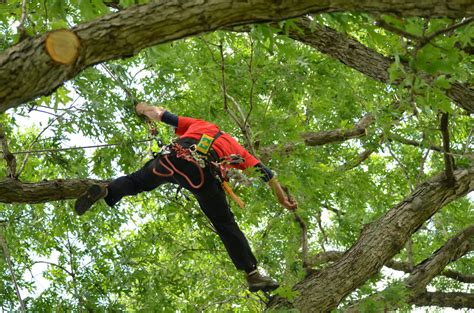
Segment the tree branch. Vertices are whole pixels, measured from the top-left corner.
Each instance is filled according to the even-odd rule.
[[[440,273],[445,266],[449,263],[456,260],[468,252],[470,248],[474,243],[474,224],[473,226],[468,227],[450,239],[447,243],[428,258],[419,264],[412,270],[410,263],[402,263],[406,270],[408,270],[412,273],[404,281],[406,287],[409,292],[407,302],[412,303],[416,302],[419,296],[423,297],[426,293],[426,287],[431,280]],[[376,293],[350,306],[347,310],[349,312],[360,312],[360,304],[368,300],[375,301],[382,300],[382,293]],[[384,305],[393,310],[399,303],[392,303],[393,300],[387,299]],[[432,302],[433,303],[426,305],[438,305]]]
[[[309,256],[308,261],[308,267],[320,267],[327,263],[336,261],[340,259],[344,254],[344,252],[338,251],[328,251]],[[467,274],[467,275],[459,272],[447,269],[449,270],[444,270],[437,275],[446,277],[460,282],[467,283],[474,283],[474,275]],[[409,262],[402,262],[393,260],[389,260],[383,265],[394,270],[401,271],[407,273],[411,273],[413,269]],[[474,248],[474,244],[471,245],[469,250],[472,250]]]
[[[19,36],[19,41],[21,41],[27,37],[25,25],[25,22],[27,18],[27,0],[23,0],[22,2],[21,11],[21,16],[18,28],[17,29]]]
[[[313,146],[324,145],[330,143],[341,142],[349,139],[361,137],[367,135],[367,127],[375,121],[374,117],[371,113],[367,113],[360,121],[355,124],[353,128],[345,129],[336,129],[328,131],[312,132],[300,134],[307,146]]]
[[[427,259],[426,259],[421,263],[417,265],[405,281],[406,286],[410,289],[413,299],[420,293],[424,292],[427,285],[433,278],[435,276],[442,272],[446,265],[462,256],[469,251],[470,247],[474,242],[474,224],[473,226],[468,227],[449,240],[444,246],[439,249]]]
[[[448,307],[456,309],[468,308],[469,309],[474,309],[474,294],[470,293],[452,292],[445,293],[441,292],[427,292],[420,294],[409,302],[418,306],[429,306]]]
[[[107,181],[88,179],[77,179],[44,181],[33,183],[26,183],[13,179],[0,180],[0,203],[41,203],[60,200],[73,199],[78,198],[89,187],[93,184],[107,184]]]
[[[449,142],[449,136],[448,123],[449,117],[448,113],[442,113],[441,118],[440,125],[440,129],[442,134],[443,142],[443,147],[445,166],[445,171],[447,184],[450,186],[454,184],[453,168],[454,168],[453,160],[452,156],[447,153],[450,153]]]

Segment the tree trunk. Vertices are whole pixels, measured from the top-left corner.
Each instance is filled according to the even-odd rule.
[[[107,183],[104,181],[89,179],[80,179],[45,181],[34,183],[24,183],[14,179],[7,179],[0,181],[0,203],[41,203],[59,200],[72,199],[79,197],[87,188],[93,184],[103,184]]]
[[[204,0],[182,1],[175,0],[156,2],[144,5],[133,6],[117,13],[112,13],[92,21],[78,25],[70,30],[78,36],[80,43],[77,60],[71,64],[63,64],[53,61],[44,46],[48,34],[33,38],[27,39],[3,52],[0,56],[0,113],[42,95],[47,95],[87,67],[104,61],[132,56],[144,48],[154,45],[215,30],[221,27],[279,20],[295,17],[310,13],[344,11],[399,14],[405,16],[435,16],[462,17],[474,14],[474,3],[469,0],[435,0],[427,1],[401,0],[386,2],[372,0],[356,1],[345,0],[336,2],[311,0],[293,1],[251,0],[244,1]]]
[[[319,272],[313,273],[293,287],[299,293],[292,303],[284,299],[277,297],[269,304],[269,308],[296,308],[304,312],[327,312],[336,308],[343,298],[359,287],[368,279],[380,271],[383,265],[402,249],[406,242],[419,227],[442,207],[452,201],[467,194],[474,189],[474,168],[454,171],[456,180],[454,187],[448,187],[445,182],[445,177],[443,173],[422,184],[409,196],[387,212],[377,220],[365,226],[357,242],[335,263]]]

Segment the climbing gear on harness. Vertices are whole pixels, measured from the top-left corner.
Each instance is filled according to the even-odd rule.
[[[229,196],[233,200],[238,204],[241,209],[245,208],[245,204],[240,197],[233,192],[232,188],[228,182],[229,178],[227,173],[229,165],[233,165],[240,164],[246,161],[239,155],[235,154],[230,154],[232,155],[222,157],[216,162],[210,162],[218,171],[218,176],[221,181],[221,185],[223,189]]]
[[[155,175],[163,177],[171,177],[176,173],[182,176],[192,188],[197,189],[203,186],[204,182],[204,174],[203,169],[208,165],[216,177],[221,181],[221,185],[223,189],[229,196],[233,200],[243,209],[245,204],[233,191],[228,182],[227,169],[229,165],[234,165],[246,162],[240,155],[232,154],[219,159],[215,151],[211,149],[213,142],[223,134],[220,130],[214,137],[203,134],[198,142],[194,144],[192,139],[183,138],[180,142],[193,144],[186,148],[182,146],[179,142],[174,142],[166,146],[162,146],[155,161],[155,166],[151,169]],[[188,175],[178,170],[170,160],[168,156],[174,152],[176,157],[183,159],[196,165],[199,171],[200,179],[199,184],[194,184]],[[168,172],[164,173],[158,172],[156,168],[159,163]]]
[[[192,155],[190,149],[185,148],[178,143],[174,143],[170,145],[172,149],[175,153],[177,158],[180,158],[192,163],[195,164],[198,169],[200,177],[200,181],[198,184],[194,184],[189,177],[189,176],[177,169],[173,163],[169,159],[169,155],[173,152],[169,151],[169,147],[165,150],[168,153],[163,154],[159,157],[155,159],[155,165],[152,169],[152,171],[155,175],[163,177],[171,177],[176,173],[182,176],[188,183],[192,188],[197,189],[201,187],[204,183],[204,174],[203,169],[198,162]],[[156,162],[163,166],[168,172],[166,173],[161,173],[156,170]],[[162,159],[164,159],[168,164],[168,165],[164,163]]]
[[[201,187],[204,183],[204,174],[203,170],[206,166],[206,162],[209,162],[209,156],[211,152],[211,148],[214,141],[223,134],[220,130],[214,137],[204,134],[202,135],[200,140],[197,144],[193,144],[187,148],[185,148],[177,142],[172,143],[169,145],[162,147],[159,153],[160,157],[155,159],[155,161],[162,165],[168,172],[166,173],[161,173],[156,170],[156,163],[152,170],[155,175],[163,177],[171,177],[176,173],[182,176],[192,188],[197,189]],[[198,184],[194,184],[189,177],[189,176],[177,169],[171,161],[169,160],[168,155],[172,153],[172,149],[175,153],[177,158],[183,159],[196,165],[199,171],[200,181]],[[162,157],[168,164],[168,165],[163,162]]]

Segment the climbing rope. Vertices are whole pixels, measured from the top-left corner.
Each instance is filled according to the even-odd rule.
[[[192,188],[197,189],[203,186],[204,182],[204,176],[203,167],[205,167],[205,164],[200,164],[191,153],[191,150],[183,147],[177,143],[175,143],[170,146],[175,152],[177,157],[185,160],[195,165],[198,169],[200,177],[200,181],[198,184],[194,184],[188,175],[177,169],[172,162],[168,158],[169,153],[162,154],[163,159],[169,164],[167,166],[162,160],[162,158],[155,158],[155,165],[152,170],[155,175],[163,177],[168,177],[172,176],[176,173],[182,176],[188,183]],[[156,162],[162,165],[169,173],[161,173],[156,170]]]

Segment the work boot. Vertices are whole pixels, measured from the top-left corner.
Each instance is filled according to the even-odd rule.
[[[107,188],[102,185],[93,185],[86,190],[76,201],[75,204],[75,210],[78,215],[83,215],[86,211],[90,209],[93,204],[107,195]]]
[[[279,286],[279,284],[271,278],[267,276],[262,275],[256,270],[246,275],[246,278],[248,283],[249,289],[251,292],[255,292],[260,290],[265,291],[271,291],[277,289]]]

